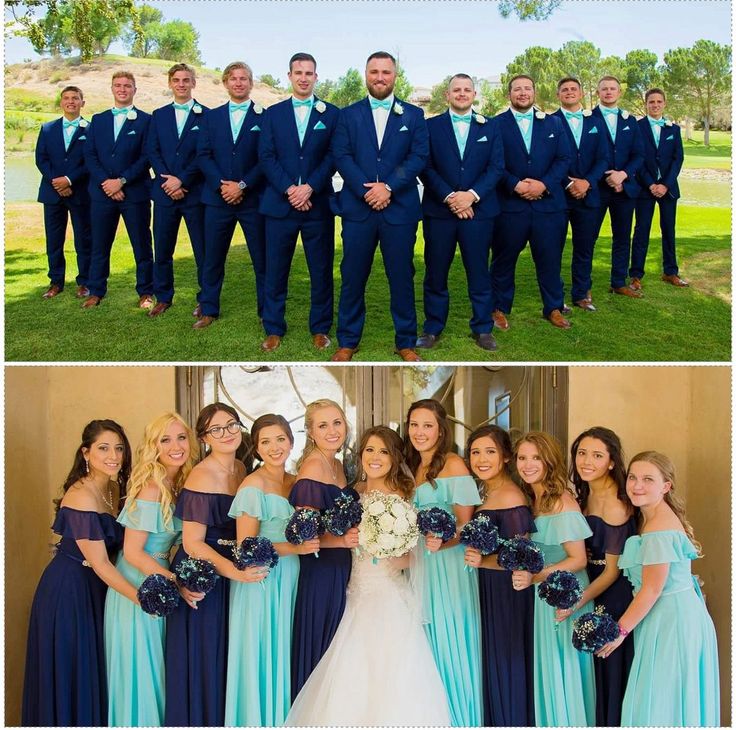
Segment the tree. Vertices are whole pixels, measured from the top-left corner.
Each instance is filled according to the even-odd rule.
[[[536,105],[541,109],[546,109],[556,104],[556,88],[557,82],[560,77],[556,53],[549,48],[537,46],[533,46],[525,50],[523,54],[516,57],[507,65],[505,73],[501,77],[502,84],[505,90],[511,78],[519,74],[529,75],[535,81],[536,97]]]
[[[544,20],[548,19],[561,3],[561,0],[499,0],[499,12],[504,18],[508,18],[512,14],[516,15],[520,21],[533,20]]]
[[[276,79],[270,74],[262,74],[259,78],[260,82],[266,85],[275,89],[280,89],[281,85],[280,79]]]
[[[72,48],[62,26],[62,19],[57,11],[50,12],[38,22],[35,33],[29,37],[35,52],[42,55],[48,52],[55,57],[71,53]]]
[[[361,99],[366,93],[363,78],[358,70],[354,68],[349,68],[344,76],[340,77],[337,81],[333,92],[331,96],[328,100],[340,108],[345,107]]]
[[[122,38],[132,57],[141,57],[145,58],[151,56],[154,51],[155,45],[155,33],[158,27],[163,22],[163,13],[158,9],[149,5],[143,5],[139,7],[139,22],[142,29],[142,36],[137,37],[132,27],[128,27],[123,34]]]
[[[330,79],[326,79],[323,81],[319,81],[316,85],[314,91],[315,95],[320,99],[330,101],[336,87],[336,82]]]
[[[394,91],[394,94],[401,99],[408,100],[413,91],[413,87],[407,77],[404,69],[397,61],[397,74]]]
[[[504,107],[508,106],[508,98],[504,88],[492,88],[489,80],[483,79],[478,86],[478,99],[481,113],[489,117],[497,115]]]
[[[449,75],[439,83],[432,87],[430,95],[430,101],[427,108],[428,112],[433,115],[444,112],[447,107],[447,100],[446,95],[450,81],[453,77]]]
[[[690,48],[677,48],[664,53],[664,79],[670,94],[685,107],[701,117],[704,127],[704,144],[709,147],[709,132],[715,106],[725,102],[730,92],[731,82],[731,46],[718,44],[707,40],[699,40]]]
[[[601,50],[589,41],[568,41],[556,52],[557,66],[559,73],[559,79],[568,76],[576,78],[580,81],[583,93],[583,104],[592,107],[596,102],[595,92],[600,73],[599,68],[601,60]]]
[[[625,71],[622,81],[626,87],[622,100],[625,107],[640,116],[646,114],[646,108],[644,98],[645,93],[649,88],[662,86],[662,74],[658,66],[658,58],[656,54],[647,50],[633,50],[626,54],[624,61]]]
[[[202,61],[198,46],[199,34],[191,23],[179,19],[159,24],[154,34],[155,48],[154,57],[179,62],[184,62],[196,65],[201,65]]]

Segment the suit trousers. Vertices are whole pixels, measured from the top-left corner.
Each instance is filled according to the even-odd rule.
[[[679,271],[676,255],[676,244],[675,233],[677,200],[666,195],[658,200],[652,196],[645,198],[640,198],[636,201],[634,234],[632,242],[631,265],[629,272],[630,277],[643,278],[646,258],[648,249],[655,205],[659,205],[660,221],[660,227],[662,239],[662,252],[663,274],[668,275],[677,275]]]
[[[585,299],[588,291],[592,290],[592,264],[595,244],[597,240],[602,221],[600,207],[588,207],[584,205],[572,204],[568,210],[568,217],[572,234],[571,283],[571,298],[573,302]]]
[[[71,205],[62,198],[59,203],[51,204],[44,204],[44,220],[48,266],[48,276],[51,284],[55,284],[63,290],[65,282],[65,263],[64,248],[68,219],[71,218],[78,273],[76,277],[77,286],[86,286],[88,282],[92,243],[91,238],[90,213],[89,204],[81,205]]]
[[[601,190],[601,204],[600,212],[601,226],[607,211],[610,211],[610,217],[612,234],[611,273],[610,283],[612,288],[620,288],[626,286],[626,280],[630,257],[632,224],[636,200],[628,197],[624,192],[618,193]]]

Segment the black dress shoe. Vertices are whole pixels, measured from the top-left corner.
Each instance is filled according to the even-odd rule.
[[[439,335],[428,334],[423,332],[418,338],[416,343],[416,347],[426,349],[432,349],[436,344],[439,339]]]
[[[497,348],[497,344],[494,337],[491,333],[481,333],[479,334],[473,334],[472,336],[478,346],[482,349],[489,351],[495,351]]]

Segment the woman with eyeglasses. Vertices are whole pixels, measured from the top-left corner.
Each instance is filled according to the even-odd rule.
[[[244,449],[243,428],[237,413],[231,406],[217,402],[204,407],[197,418],[195,433],[204,446],[206,456],[191,472],[178,498],[174,515],[182,520],[182,544],[172,562],[172,569],[189,556],[210,561],[221,578],[210,593],[194,607],[182,602],[167,619],[166,654],[166,703],[164,726],[224,726],[229,592],[229,580],[255,583],[265,577],[259,567],[237,571],[232,561],[232,552],[236,539],[236,521],[228,515],[237,488],[247,473],[244,463],[238,458]]]

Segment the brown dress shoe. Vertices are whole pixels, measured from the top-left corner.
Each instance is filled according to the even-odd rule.
[[[158,302],[148,313],[148,317],[154,318],[164,313],[167,309],[171,307],[171,304],[166,302]]]
[[[144,294],[139,297],[139,302],[138,304],[139,308],[150,310],[154,305],[154,299],[152,295],[148,294]]]
[[[642,284],[641,279],[637,278],[638,277],[633,277],[630,282],[629,287],[630,288],[635,291],[642,291],[643,287]]]
[[[689,281],[681,278],[677,275],[670,275],[664,274],[661,276],[661,280],[670,284],[677,287],[689,287]]]
[[[575,306],[588,311],[593,312],[597,311],[595,306],[590,298],[578,300],[574,302]]]
[[[347,362],[351,360],[354,354],[357,350],[357,348],[340,347],[334,354],[331,358],[331,361],[336,362]]]
[[[403,348],[395,350],[395,354],[399,355],[402,360],[406,362],[421,362],[421,359],[414,349],[410,348]]]
[[[509,329],[509,323],[506,316],[503,312],[499,310],[495,310],[492,314],[492,318],[495,326],[500,329],[505,331]]]
[[[562,313],[557,309],[551,311],[547,318],[553,326],[563,329],[568,329],[571,327],[571,323],[563,317]]]
[[[99,305],[101,301],[101,297],[94,295],[89,295],[81,305],[82,308],[89,309],[95,307]]]
[[[261,349],[266,352],[271,352],[279,348],[281,343],[281,337],[277,335],[268,335],[261,344]]]
[[[201,306],[199,303],[195,308],[192,313],[194,317],[198,319],[202,317],[202,313]]]
[[[609,292],[633,298],[641,298],[643,295],[641,290],[635,290],[628,286],[623,286],[625,287],[610,288]]]
[[[313,335],[312,339],[314,347],[318,350],[323,350],[327,348],[331,345],[331,340],[328,335],[319,333]]]
[[[85,298],[89,296],[90,294],[89,290],[86,286],[82,285],[81,285],[77,287],[76,296],[78,298]]]
[[[202,315],[193,325],[193,329],[203,329],[208,327],[214,322],[216,318],[208,315]]]
[[[46,290],[42,296],[42,298],[46,299],[50,299],[55,297],[61,293],[63,289],[59,285],[55,284],[51,284],[47,290]]]

